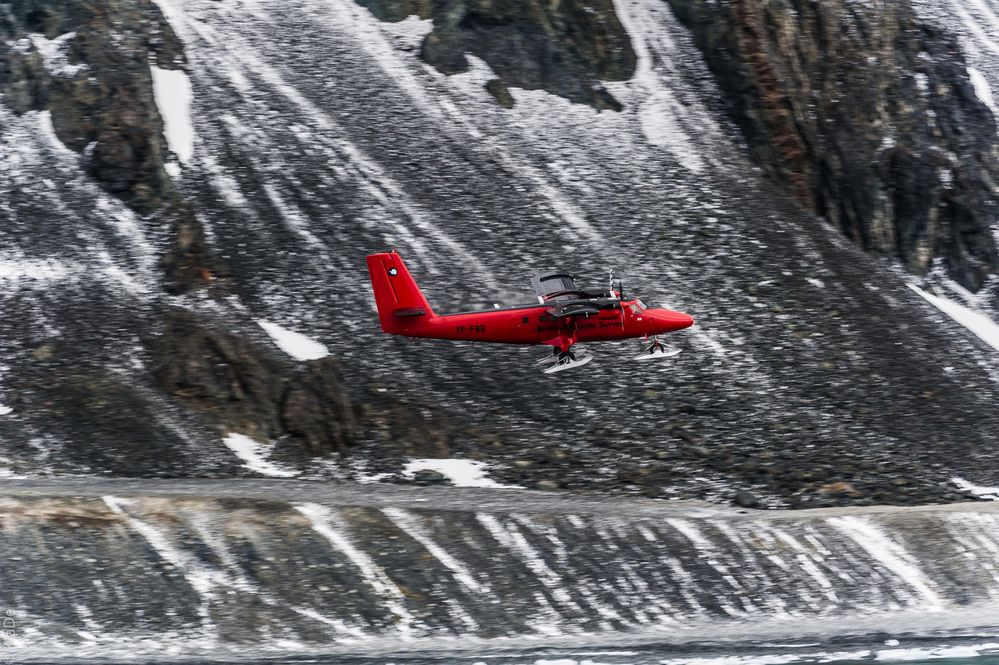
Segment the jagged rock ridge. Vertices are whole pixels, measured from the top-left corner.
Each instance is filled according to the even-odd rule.
[[[792,0],[668,0],[690,30],[726,94],[733,118],[746,136],[753,158],[769,173],[786,184],[801,203],[830,220],[863,248],[898,257],[910,271],[925,274],[940,260],[951,277],[970,290],[978,290],[999,271],[999,260],[992,230],[999,222],[999,141],[992,112],[977,97],[956,35],[920,19],[908,1],[891,3],[819,2]]]

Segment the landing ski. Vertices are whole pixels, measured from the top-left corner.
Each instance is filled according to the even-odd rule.
[[[646,351],[634,357],[634,359],[639,361],[658,360],[673,357],[681,353],[681,349],[677,348],[672,348],[668,349],[664,348],[660,348],[649,351]]]
[[[578,367],[586,364],[593,360],[593,356],[588,355],[574,360],[564,361],[556,364],[544,370],[544,373],[551,374]]]

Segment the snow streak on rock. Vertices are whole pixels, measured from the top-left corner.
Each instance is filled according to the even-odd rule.
[[[85,64],[68,64],[67,53],[69,42],[76,37],[76,32],[69,32],[50,40],[39,34],[32,34],[28,39],[43,58],[46,70],[53,76],[59,78],[72,78],[79,72],[87,67]],[[15,48],[19,48],[20,44],[15,44]]]
[[[402,592],[377,564],[365,552],[352,542],[345,532],[345,527],[329,508],[316,503],[305,503],[294,507],[309,519],[314,530],[328,540],[335,548],[346,556],[357,568],[363,578],[383,600],[386,607],[398,620],[397,627],[401,639],[411,639],[413,630],[414,618],[406,607],[406,602]]]
[[[130,296],[146,296],[159,278],[156,272],[158,252],[136,215],[121,202],[108,196],[79,170],[79,156],[65,147],[54,133],[50,112],[30,112],[18,117],[0,106],[0,124],[4,129],[0,152],[0,201],[32,197],[50,213],[60,215],[65,229],[53,229],[50,246],[45,247],[45,233],[33,237],[17,232],[27,220],[35,228],[46,223],[43,219],[23,220],[13,216],[1,231],[13,234],[0,251],[0,282],[9,280],[14,288],[37,288],[59,283],[96,283],[100,290],[112,285]],[[65,222],[82,215],[94,220],[87,228],[75,229]],[[13,187],[17,192],[4,192]]]
[[[225,586],[225,581],[214,571],[205,567],[189,552],[180,547],[172,537],[151,524],[130,515],[127,510],[131,502],[127,499],[111,496],[104,496],[103,501],[113,512],[124,517],[130,527],[140,534],[163,560],[177,569],[183,576],[185,580],[200,597],[199,613],[202,619],[204,638],[213,643],[218,637],[209,613],[209,605],[213,599],[217,587]]]
[[[978,70],[970,66],[968,70],[970,80],[974,87],[977,97],[988,106],[997,122],[999,122],[999,106],[997,106],[994,94],[988,81],[984,75]]]
[[[717,129],[706,110],[698,103],[692,105],[689,97],[679,99],[672,85],[679,78],[673,64],[679,53],[668,32],[661,29],[664,14],[668,11],[662,2],[655,0],[619,0],[616,4],[618,16],[628,32],[638,59],[637,71],[632,81],[625,85],[634,92],[628,96],[638,104],[638,116],[642,131],[650,143],[668,149],[684,167],[698,174],[704,169],[703,153],[707,152],[693,137],[701,137],[711,142],[717,139]]]
[[[851,517],[830,518],[830,523],[853,540],[895,575],[914,589],[928,609],[940,609],[945,604],[934,588],[935,584],[920,570],[918,562],[901,544],[893,540],[875,525],[866,519]]]
[[[477,593],[489,593],[488,587],[479,583],[474,577],[465,564],[461,563],[433,540],[419,524],[420,517],[402,509],[396,508],[387,508],[382,511],[401,529],[420,543],[435,557],[455,575],[455,579],[471,591]]]

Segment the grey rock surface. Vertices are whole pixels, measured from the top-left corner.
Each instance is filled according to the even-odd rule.
[[[866,632],[901,623],[913,631],[929,616],[937,628],[985,625],[996,589],[996,504],[907,509],[841,509],[747,514],[702,504],[634,500],[589,501],[539,492],[381,487],[252,480],[136,482],[123,480],[7,483],[0,504],[0,530],[6,555],[0,563],[0,603],[14,609],[24,642],[17,645],[20,657],[139,657],[169,649],[195,658],[240,653],[245,657],[441,648],[441,640],[461,640],[448,648],[483,648],[543,637],[547,645],[602,640],[680,642],[808,634],[863,620]]]

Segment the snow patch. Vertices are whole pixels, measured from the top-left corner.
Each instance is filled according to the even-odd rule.
[[[274,323],[261,319],[255,320],[272,339],[282,351],[299,361],[304,361],[320,359],[330,355],[326,346],[305,335],[292,331]]]
[[[968,73],[976,95],[980,101],[986,105],[992,112],[995,119],[999,122],[999,108],[996,103],[990,84],[984,75],[978,70],[973,67],[968,67]]]
[[[402,472],[405,477],[412,478],[418,471],[429,470],[435,471],[447,477],[453,485],[460,487],[483,487],[517,489],[522,489],[516,486],[498,484],[486,476],[487,467],[485,463],[478,461],[463,459],[414,459],[407,463]]]
[[[824,651],[816,652],[777,653],[761,655],[740,655],[708,657],[677,658],[658,661],[663,665],[780,665],[790,663],[824,663],[860,661],[899,662],[971,658],[989,655],[999,646],[995,642],[971,645],[922,647],[910,648],[829,652]],[[885,640],[885,646],[898,646],[899,641],[894,639]],[[778,645],[787,648],[799,648],[817,645]],[[567,660],[566,662],[579,665],[593,661]],[[534,661],[548,665],[564,661]]]
[[[999,644],[993,643],[962,646],[946,646],[927,648],[913,648],[889,649],[878,651],[875,658],[876,661],[898,662],[938,659],[970,659],[993,653]]]
[[[959,489],[984,499],[999,501],[999,487],[990,487],[980,486],[958,477],[950,479]]]
[[[913,290],[930,303],[972,332],[995,350],[999,352],[999,325],[987,316],[951,300],[933,295],[912,284],[908,284],[909,288]]]
[[[193,96],[191,82],[186,73],[180,70],[166,70],[151,64],[155,100],[164,124],[164,129],[170,150],[176,155],[182,164],[189,164],[193,156],[194,148],[194,129],[191,111]]]
[[[235,433],[229,433],[223,439],[224,444],[241,460],[248,469],[271,477],[292,477],[297,476],[298,472],[283,468],[267,460],[264,445],[247,436]]]
[[[67,53],[69,41],[76,37],[76,32],[69,32],[50,40],[40,34],[33,34],[29,36],[30,42],[43,58],[45,68],[52,76],[60,78],[72,78],[88,67],[84,64],[69,64],[66,53]]]

